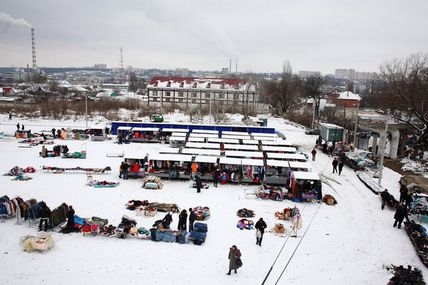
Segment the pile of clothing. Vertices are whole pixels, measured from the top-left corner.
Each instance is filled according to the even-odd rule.
[[[157,211],[162,212],[166,212],[179,213],[180,208],[179,208],[177,204],[160,203],[156,202],[152,202],[147,205],[147,207],[152,207],[157,209]]]
[[[275,212],[275,217],[280,220],[289,220],[291,215],[291,211],[292,209],[288,207],[286,209],[285,207],[283,211],[279,211]]]
[[[390,280],[389,285],[423,285],[425,284],[421,270],[417,268],[412,269],[412,266],[408,265],[409,266],[405,269],[402,265],[398,266],[391,265],[391,267],[386,267],[386,269],[390,270],[394,275]]]
[[[273,234],[284,235],[286,231],[286,230],[283,224],[278,223],[272,228],[271,232],[275,233]]]
[[[245,230],[243,229],[252,230],[254,226],[254,222],[252,220],[246,219],[242,219],[238,221],[237,226],[240,230]]]
[[[413,221],[407,222],[406,220],[405,225],[405,227],[406,231],[412,242],[415,248],[417,253],[424,265],[428,267],[428,237],[427,230],[421,225]]]
[[[37,236],[33,236],[29,235],[22,237],[21,240],[20,244],[23,250],[28,252],[39,251],[43,251],[41,252],[47,251],[53,247],[54,247],[55,243],[53,237],[48,233],[40,232]]]
[[[119,238],[126,238],[127,234],[130,233],[131,229],[132,228],[136,227],[137,223],[136,220],[124,215],[122,218],[121,222],[116,229],[116,236]]]
[[[237,216],[240,217],[244,218],[253,217],[255,216],[255,212],[252,210],[244,208],[237,210]]]
[[[210,211],[209,207],[206,207],[198,206],[193,208],[193,212],[195,213],[195,220],[202,221],[203,221],[207,220],[210,216]]]
[[[149,205],[149,204],[148,200],[129,200],[127,204],[126,205],[128,210],[137,210],[135,209],[141,206],[145,206]]]
[[[143,181],[142,188],[149,189],[162,189],[163,187],[163,182],[162,182],[160,177],[154,176],[148,176],[143,179]]]
[[[119,185],[119,182],[101,181],[100,181],[95,180],[90,182],[86,185],[96,188],[111,188],[115,187]]]
[[[86,220],[84,225],[81,227],[81,231],[83,234],[84,235],[90,234],[95,235],[97,235],[102,231],[103,227],[107,225],[108,223],[108,219],[105,219],[97,217],[93,217],[90,219]]]
[[[6,218],[16,215],[18,219],[21,217],[19,204],[23,202],[23,198],[17,197],[11,200],[9,198],[6,194],[5,196],[0,197],[0,218],[3,223]]]
[[[32,173],[36,172],[36,169],[33,167],[27,166],[29,167],[24,168],[18,167],[20,166],[16,166],[3,175],[8,176],[17,176],[21,174],[28,173]]]
[[[383,201],[389,206],[392,208],[396,208],[399,203],[392,194],[391,194],[386,190],[385,190],[381,192],[380,196]]]

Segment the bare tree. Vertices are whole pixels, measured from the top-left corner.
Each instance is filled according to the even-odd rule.
[[[129,91],[133,92],[135,93],[139,88],[139,81],[134,71],[131,71],[129,77],[129,88],[128,86]]]
[[[317,76],[311,76],[304,81],[303,86],[303,95],[306,97],[311,98],[314,100],[315,108],[315,116],[319,117],[320,101],[322,99],[323,99],[325,94],[321,91],[321,87],[323,83],[323,79],[321,77]]]
[[[273,111],[277,114],[282,114],[287,112],[291,108],[295,107],[299,103],[299,99],[301,92],[301,82],[298,77],[294,77],[288,73],[283,73],[281,79],[277,81],[265,81],[263,85],[263,101],[268,104],[272,105]]]
[[[379,108],[385,113],[387,112],[396,119],[407,124],[412,128],[418,132],[419,136],[417,147],[426,149],[428,145],[428,54],[415,54],[410,56],[403,60],[393,60],[382,65],[380,69],[382,75],[387,82],[380,92],[380,100]]]

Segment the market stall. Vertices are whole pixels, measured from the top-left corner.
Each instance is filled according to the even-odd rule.
[[[128,177],[132,177],[136,178],[145,176],[146,168],[145,168],[148,161],[147,154],[129,153],[128,155],[128,153],[124,156],[124,160],[129,166]]]
[[[212,149],[191,148],[183,148],[181,151],[182,154],[200,155],[215,156],[217,157],[220,156],[220,150]]]
[[[267,159],[266,162],[266,169],[265,173],[266,177],[265,179],[267,185],[285,185],[289,184],[287,182],[290,177],[289,163],[288,161],[280,160]]]
[[[307,160],[305,156],[306,155],[294,153],[280,153],[268,152],[266,153],[267,159],[283,160],[290,161],[295,161],[306,162]]]
[[[88,130],[88,132],[91,137],[91,141],[102,141],[106,140],[106,136],[104,128],[92,128]],[[61,136],[62,138],[62,133]]]
[[[191,173],[191,167],[192,157],[191,155],[177,154],[154,154],[149,156],[148,162],[149,164],[149,174],[163,178],[178,179],[190,179]]]
[[[235,151],[230,150],[226,151],[225,152],[225,156],[227,157],[231,157],[248,158],[259,159],[263,159],[264,157],[262,152],[252,151]]]
[[[262,159],[245,159],[245,158],[241,160],[242,172],[242,177],[241,182],[243,183],[256,184],[260,184],[264,179],[265,170],[264,169],[264,163]]]
[[[219,163],[220,165],[220,169],[222,173],[221,176],[221,182],[222,184],[226,184],[228,182],[239,183],[241,180],[242,174],[242,170],[241,159],[239,158],[224,157],[220,157]]]
[[[220,144],[218,143],[205,143],[191,142],[187,142],[186,144],[186,148],[195,148],[210,149],[214,149],[219,150],[220,148]]]
[[[131,141],[134,142],[152,143],[156,143],[160,142],[159,128],[143,127],[144,128],[138,127],[133,127],[132,130],[132,136]]]
[[[132,127],[125,126],[121,126],[117,128],[117,137],[121,137],[123,141],[125,141],[130,140],[127,138],[130,138],[132,134]]]
[[[293,171],[291,175],[291,181],[290,185],[291,193],[291,198],[299,201],[303,201],[322,200],[322,186],[320,178],[318,174],[314,172]]]
[[[294,161],[288,161],[290,170],[293,171],[302,171],[307,172],[311,171],[312,167],[310,163],[306,162]]]
[[[170,138],[173,137],[182,137],[186,138],[189,131],[188,129],[184,129],[166,128],[162,128],[159,132],[159,137],[160,141],[167,143],[170,143]]]
[[[218,156],[213,156],[197,155],[195,158],[194,162],[197,163],[197,175],[203,180],[209,180],[209,181],[213,180],[213,175],[212,175],[218,163]]]

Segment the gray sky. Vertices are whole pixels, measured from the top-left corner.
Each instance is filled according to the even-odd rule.
[[[428,0],[361,0],[357,1],[339,0],[257,0],[123,0],[119,1],[105,0],[1,0],[0,13],[0,66],[31,66],[31,46],[30,29],[26,27],[25,20],[36,29],[37,62],[39,66],[91,66],[96,63],[105,63],[110,67],[119,67],[120,46],[124,49],[124,65],[145,68],[188,68],[194,70],[219,70],[223,67],[229,67],[229,58],[238,59],[238,71],[270,72],[281,72],[283,60],[289,60],[295,73],[299,70],[314,70],[332,74],[336,68],[353,68],[359,71],[377,71],[380,64],[386,60],[405,57],[413,53],[428,51]],[[12,23],[4,13],[21,20]]]

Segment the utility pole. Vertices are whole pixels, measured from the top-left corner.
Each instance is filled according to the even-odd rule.
[[[86,127],[88,127],[88,113],[87,100],[87,96],[88,96],[86,92],[85,97],[85,115]]]
[[[385,128],[382,133],[381,135],[380,152],[380,158],[379,173],[378,184],[381,188],[382,184],[381,182],[382,180],[382,176],[384,160],[384,156],[386,143],[387,138],[388,122],[388,116],[385,120],[384,125],[385,123]]]
[[[212,121],[211,123],[212,116],[211,107],[211,103],[212,99],[210,95],[209,106],[209,123],[211,126]]]
[[[313,105],[313,110],[312,121],[311,128],[314,129],[314,125],[315,115],[316,107],[315,100],[314,98]]]
[[[357,112],[354,131],[354,136],[353,145],[354,151],[356,150],[357,146],[357,131],[359,111],[360,106],[358,101],[358,103]]]

